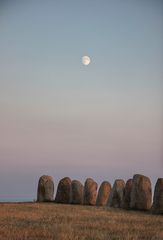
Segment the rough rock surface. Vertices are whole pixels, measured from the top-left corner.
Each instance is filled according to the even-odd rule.
[[[131,197],[130,208],[134,209],[143,210],[147,210],[151,208],[152,195],[151,182],[149,178],[145,176],[137,174],[135,176],[134,174],[133,180],[131,193]]]
[[[54,184],[53,180],[51,176],[50,176],[45,175],[41,176],[38,183],[37,196],[37,200],[38,202],[42,202],[53,201],[54,189]]]
[[[66,204],[70,203],[71,186],[71,179],[68,177],[64,177],[66,178],[61,179],[58,185],[57,191],[56,195],[55,202],[59,203],[63,203]]]
[[[125,209],[129,209],[130,208],[131,196],[132,184],[133,180],[131,179],[129,179],[126,183],[124,191],[123,207]]]
[[[97,189],[98,185],[97,184],[93,179],[89,178],[87,179],[86,179],[84,187],[84,204],[87,205],[95,205],[96,203]]]
[[[111,189],[111,184],[109,182],[105,181],[100,185],[100,186],[97,197],[96,204],[98,206],[106,206],[108,202],[109,197]]]
[[[111,192],[109,198],[109,206],[112,207],[119,208],[123,207],[123,203],[124,193],[125,184],[124,180],[120,179],[116,179],[118,180],[115,180],[113,187],[111,190]]]
[[[74,180],[73,180],[71,184],[71,198],[70,202],[73,204],[83,204],[83,199],[84,187],[80,181]]]
[[[158,178],[158,179],[155,186],[154,195],[153,201],[152,212],[157,213],[163,214],[163,178]]]

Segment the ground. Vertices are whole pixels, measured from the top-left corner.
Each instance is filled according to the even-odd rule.
[[[153,215],[147,212],[133,211],[103,207],[97,207],[73,205],[66,205],[51,203],[0,203],[0,239],[5,240],[39,240],[37,239],[56,240],[151,240],[163,240],[163,215]]]

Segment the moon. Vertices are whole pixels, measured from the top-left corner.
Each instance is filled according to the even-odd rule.
[[[85,65],[89,65],[91,61],[89,56],[83,56],[82,59],[82,64]]]

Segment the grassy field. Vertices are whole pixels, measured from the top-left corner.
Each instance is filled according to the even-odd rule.
[[[128,211],[117,209],[113,209],[101,207],[82,206],[72,205],[65,205],[50,203],[7,203],[0,203],[0,240],[6,240],[10,239],[15,240],[26,240],[24,239],[33,240],[41,239],[52,240],[106,240],[147,240],[159,240],[163,239],[163,216],[159,215],[152,215],[146,212]]]

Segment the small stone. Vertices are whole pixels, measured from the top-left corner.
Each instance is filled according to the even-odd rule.
[[[124,180],[120,179],[116,179],[118,180],[115,180],[113,187],[111,190],[110,196],[109,199],[109,206],[112,207],[117,208],[121,208],[123,205],[124,192],[125,184]]]
[[[163,214],[163,178],[158,178],[158,179],[155,186],[154,196],[153,201],[152,212],[160,214]]]
[[[64,177],[66,178],[61,179],[58,185],[57,192],[55,200],[55,202],[60,203],[69,204],[70,202],[71,186],[71,179],[68,177]]]
[[[151,182],[149,178],[145,176],[139,174],[135,174],[137,175],[134,175],[133,180],[131,193],[131,197],[130,208],[132,209],[143,210],[147,210],[151,208],[152,196]]]
[[[133,180],[131,179],[129,179],[126,183],[124,191],[124,195],[123,206],[124,209],[129,209],[130,208],[131,196],[132,184]]]
[[[109,197],[111,189],[111,184],[109,182],[106,181],[102,182],[102,183],[99,189],[97,198],[96,203],[97,206],[106,206],[108,202]]]
[[[71,184],[71,201],[69,201],[73,204],[83,204],[83,199],[84,187],[80,181],[74,180],[73,180]]]
[[[40,177],[38,184],[37,197],[37,201],[40,202],[46,202],[53,201],[54,189],[54,185],[53,180],[51,176],[44,175]]]
[[[96,205],[97,188],[98,186],[97,184],[93,179],[89,178],[87,179],[86,179],[84,187],[84,204],[87,205]]]

